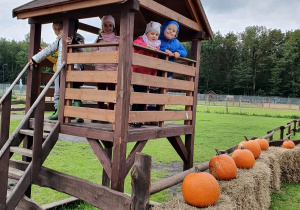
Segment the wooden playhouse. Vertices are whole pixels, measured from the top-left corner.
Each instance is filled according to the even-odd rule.
[[[29,59],[38,52],[40,48],[42,25],[58,21],[63,21],[63,40],[74,33],[74,21],[79,18],[79,29],[97,35],[100,28],[81,23],[81,19],[112,15],[116,21],[116,27],[120,37],[120,43],[73,45],[67,45],[64,41],[62,59],[65,65],[53,75],[40,72],[42,66],[48,66],[47,61],[30,69],[27,64],[20,74],[27,73],[26,115],[12,135],[9,138],[9,129],[11,105],[11,88],[1,100],[2,105],[0,151],[0,209],[14,209],[22,199],[23,209],[38,205],[29,199],[32,184],[50,188],[66,193],[104,209],[92,195],[99,195],[98,190],[105,186],[120,192],[124,192],[124,180],[134,162],[135,154],[142,151],[148,140],[155,140],[161,138],[165,138],[169,141],[183,161],[183,170],[190,169],[193,165],[194,137],[201,41],[211,39],[212,33],[200,0],[84,0],[35,0],[14,9],[13,16],[19,19],[27,19],[30,26],[30,34]],[[41,166],[53,148],[60,133],[87,138],[103,168],[102,186],[56,171]],[[179,58],[175,63],[169,62],[167,54],[163,52],[158,52],[160,59],[133,53],[134,48],[148,49],[133,44],[133,40],[143,34],[147,23],[151,21],[156,21],[162,23],[169,19],[176,20],[180,26],[180,31],[178,39],[182,42],[189,42],[191,46],[189,58]],[[52,109],[53,105],[45,102],[45,98],[53,95],[50,85],[60,73],[60,96],[59,117],[57,121],[44,120],[44,111]],[[91,86],[97,83],[115,83],[116,91],[79,88],[73,89],[73,82],[82,82]],[[73,53],[75,48],[89,48],[94,46],[118,46],[118,51],[110,52],[95,52]],[[132,65],[138,65],[157,69],[162,71],[162,77],[151,76],[132,72]],[[131,104],[159,104],[159,111],[130,111]],[[92,66],[96,63],[117,63],[117,71],[94,71]],[[132,92],[132,85],[141,85],[149,87],[156,87],[160,89],[159,94]],[[8,176],[19,180],[14,190],[8,195],[6,189]],[[94,108],[96,102],[114,103],[114,110]],[[158,126],[149,126],[145,125],[140,128],[134,128],[128,125],[135,122],[158,122]],[[72,69],[74,63],[81,63],[86,64],[86,71],[76,71]],[[72,107],[72,100],[83,100],[84,107]],[[20,153],[23,161],[9,160],[14,153]],[[133,149],[126,155],[128,142],[135,142]],[[81,117],[86,121],[81,124],[77,123],[71,118]],[[173,72],[177,76],[171,79],[167,79],[167,72]],[[90,123],[91,120],[105,121],[109,124]],[[180,92],[180,95],[169,95],[166,91]],[[46,86],[41,86],[41,82],[48,82]]]

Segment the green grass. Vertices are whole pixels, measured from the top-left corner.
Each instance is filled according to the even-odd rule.
[[[251,137],[258,136],[265,136],[267,131],[279,126],[284,125],[291,120],[296,119],[298,114],[297,110],[293,111],[278,111],[276,117],[273,117],[268,110],[252,109],[243,109],[243,114],[236,113],[235,108],[229,109],[229,114],[223,113],[224,108],[216,107],[212,107],[208,110],[203,106],[199,106],[197,110],[195,133],[195,139],[194,164],[196,165],[208,161],[211,157],[215,155],[215,148],[222,150],[227,149],[234,146],[244,139],[244,136]],[[97,158],[94,154],[88,143],[72,143],[59,141],[56,145],[45,162],[44,166],[100,184],[102,176],[102,167]],[[172,161],[182,162],[180,158],[170,144],[167,139],[157,139],[155,140],[149,140],[142,152],[152,156],[152,161],[158,164],[164,164],[174,162]],[[272,195],[272,205],[271,209],[277,209],[278,205],[289,207],[283,209],[296,209],[285,200],[290,199],[289,193],[293,193],[295,198],[300,200],[300,184],[290,185],[284,184],[281,192]],[[37,186],[33,186],[32,195],[33,199],[40,204],[44,204],[63,199],[70,196],[55,191]],[[150,200],[161,202],[171,199],[172,195],[165,190],[151,196]],[[158,181],[169,175],[167,170],[152,170],[152,182]],[[60,209],[94,209],[96,208],[82,202],[76,202],[66,207]],[[125,193],[131,193],[130,174],[125,179]],[[20,121],[12,121],[11,126],[11,131],[15,128]],[[129,143],[127,149],[128,155],[135,143]],[[279,139],[279,130],[275,134],[274,139]],[[294,205],[299,204],[297,209],[299,209],[300,202],[296,200]],[[293,139],[299,138],[299,134],[297,134]]]

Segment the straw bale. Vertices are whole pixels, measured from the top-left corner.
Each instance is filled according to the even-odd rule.
[[[276,192],[280,190],[281,180],[280,181],[281,175],[281,171],[279,161],[279,154],[278,147],[269,147],[269,149],[265,151],[262,151],[261,155],[260,156],[256,161],[257,162],[263,162],[267,164],[271,171],[270,180],[270,191],[272,192]]]
[[[298,145],[293,149],[289,149],[281,148],[282,153],[281,153],[280,158],[281,174],[282,172],[281,178],[281,182],[286,183],[299,183],[300,181],[300,146]]]
[[[212,210],[235,210],[236,208],[236,206],[232,199],[227,195],[225,193],[221,193],[220,197],[218,201],[214,206],[210,206],[205,208],[198,208],[190,205],[186,203],[182,195],[182,193],[179,193],[178,195],[171,200],[167,202],[161,203],[160,205],[156,205],[156,206],[150,209],[155,210],[172,210],[176,209],[185,210],[193,210],[197,209]]]
[[[270,193],[269,189],[270,177],[271,172],[269,167],[265,163],[261,162],[256,162],[252,169],[239,169],[237,176],[235,179],[228,181],[220,181],[221,192],[229,195],[236,203],[238,209],[268,209],[270,202]]]

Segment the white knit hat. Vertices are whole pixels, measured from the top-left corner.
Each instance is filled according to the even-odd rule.
[[[101,18],[102,24],[102,26],[105,22],[109,22],[112,23],[114,28],[115,28],[115,22],[114,18],[110,15],[106,16],[104,16]]]
[[[146,33],[150,31],[154,31],[158,33],[159,34],[160,34],[161,26],[161,24],[157,22],[152,21],[148,23],[146,27],[145,33]]]

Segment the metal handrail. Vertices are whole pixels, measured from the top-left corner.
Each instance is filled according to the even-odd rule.
[[[42,99],[45,95],[48,90],[62,69],[65,65],[65,61],[63,61],[61,66],[55,73],[49,81],[43,90],[30,108],[22,120],[14,131],[11,136],[6,142],[3,146],[0,151],[0,160],[1,158],[5,152],[9,147],[19,132],[19,131],[24,125],[30,117],[38,104]]]
[[[8,89],[1,98],[0,100],[0,104],[2,104],[2,103],[10,92],[12,89],[13,91],[13,89],[17,83],[26,71],[28,68],[30,64],[29,62],[28,62],[23,69],[19,74],[12,84],[10,86]]]

